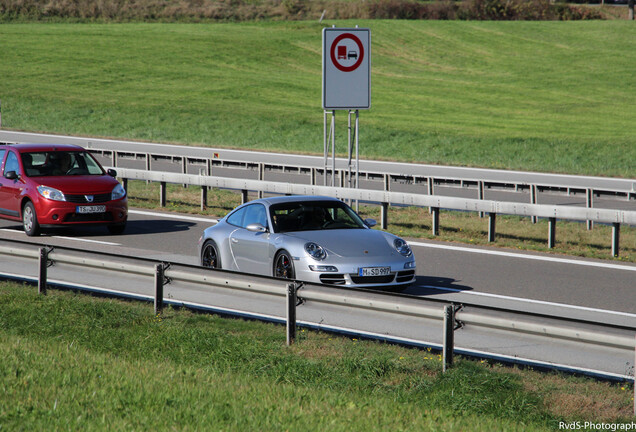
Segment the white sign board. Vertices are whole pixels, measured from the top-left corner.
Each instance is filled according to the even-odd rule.
[[[322,83],[323,101],[323,109],[370,109],[370,29],[354,28],[323,28],[323,79]]]

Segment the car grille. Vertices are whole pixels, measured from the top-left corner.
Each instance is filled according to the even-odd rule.
[[[80,204],[95,203],[102,203],[106,202],[111,201],[112,193],[104,193],[102,194],[96,194],[92,195],[90,194],[82,195],[76,194],[78,195],[65,195],[66,201],[68,202]],[[86,198],[86,196],[93,196],[93,200],[89,202]]]
[[[343,274],[321,274],[320,277],[320,281],[325,284],[344,285],[346,282]]]
[[[384,275],[380,276],[369,276],[363,277],[356,275],[351,275],[352,281],[356,284],[384,284],[393,282],[394,278],[395,278],[395,274]]]

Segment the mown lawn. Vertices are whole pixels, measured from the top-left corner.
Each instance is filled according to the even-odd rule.
[[[150,304],[92,297],[88,295],[50,290],[47,296],[39,296],[35,287],[13,283],[0,283],[0,429],[5,430],[222,430],[384,431],[388,430],[493,431],[530,431],[557,430],[560,421],[631,422],[631,386],[509,368],[486,362],[462,360],[450,372],[441,374],[441,358],[437,353],[301,330],[297,345],[286,347],[284,327],[171,309],[156,317]]]
[[[220,23],[216,24],[3,24],[0,28],[0,93],[3,128],[114,137],[189,144],[321,154],[323,146],[321,95],[321,28],[326,25],[370,27],[372,34],[372,109],[361,113],[360,153],[364,158],[611,176],[634,177],[636,173],[635,103],[636,28],[629,22],[615,21],[571,22],[492,22],[374,21]],[[343,112],[338,114],[338,152],[346,153],[346,120]]]

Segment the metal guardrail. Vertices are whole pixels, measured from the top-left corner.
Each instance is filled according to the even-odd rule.
[[[409,193],[310,185],[217,177],[202,175],[184,174],[121,168],[117,168],[118,176],[124,179],[124,184],[127,189],[127,179],[154,181],[161,184],[160,202],[164,205],[166,200],[166,183],[201,186],[205,190],[210,187],[239,190],[243,191],[244,201],[247,197],[247,191],[255,191],[261,193],[299,195],[322,195],[335,197],[344,200],[354,200],[382,205],[381,226],[385,230],[388,225],[388,210],[390,205],[428,207],[432,208],[432,230],[434,235],[439,235],[439,223],[440,209],[445,209],[485,213],[489,214],[489,241],[495,241],[496,215],[501,214],[549,219],[548,246],[554,248],[556,232],[556,223],[558,219],[612,224],[612,254],[618,257],[620,246],[620,225],[636,225],[636,211],[615,210],[556,205],[534,204],[526,204],[435,195],[425,195]]]
[[[86,269],[102,269],[108,277],[94,279],[90,290],[96,290],[110,278],[128,278],[131,273],[141,276],[140,283],[146,287],[144,298],[149,299],[154,296],[156,312],[160,313],[165,299],[183,305],[193,304],[214,307],[219,305],[205,299],[198,302],[184,301],[178,297],[184,283],[198,293],[209,293],[216,289],[231,290],[234,296],[240,296],[242,292],[256,292],[278,298],[281,303],[287,299],[288,344],[295,340],[296,308],[313,308],[321,304],[335,305],[362,313],[368,319],[359,321],[357,331],[366,332],[365,322],[374,322],[378,313],[392,314],[401,319],[408,317],[423,318],[440,322],[440,331],[444,332],[445,345],[442,349],[451,356],[445,359],[445,365],[452,365],[453,333],[464,325],[475,326],[498,331],[514,336],[524,334],[551,340],[555,339],[623,350],[634,351],[636,344],[634,337],[625,335],[625,330],[632,335],[636,328],[567,318],[515,311],[507,311],[508,315],[504,317],[496,315],[502,310],[481,305],[473,307],[474,311],[462,310],[474,305],[466,304],[460,306],[443,301],[410,296],[314,284],[250,275],[162,261],[62,247],[50,247],[40,244],[18,241],[0,240],[0,254],[9,259],[27,259],[37,269],[37,278],[40,292],[46,295],[48,267],[65,264],[73,270],[64,285],[82,289],[81,283],[71,279],[85,273]],[[164,298],[163,289],[166,284],[177,285],[168,298]],[[622,334],[610,331],[598,330],[600,328],[611,330],[621,329]],[[109,292],[107,285],[102,285],[105,292]]]

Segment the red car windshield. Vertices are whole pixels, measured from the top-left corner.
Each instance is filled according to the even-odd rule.
[[[89,153],[82,151],[52,151],[50,152],[34,152],[21,154],[22,162],[25,173],[27,177],[50,176],[85,175],[103,175],[104,171],[94,158]]]

